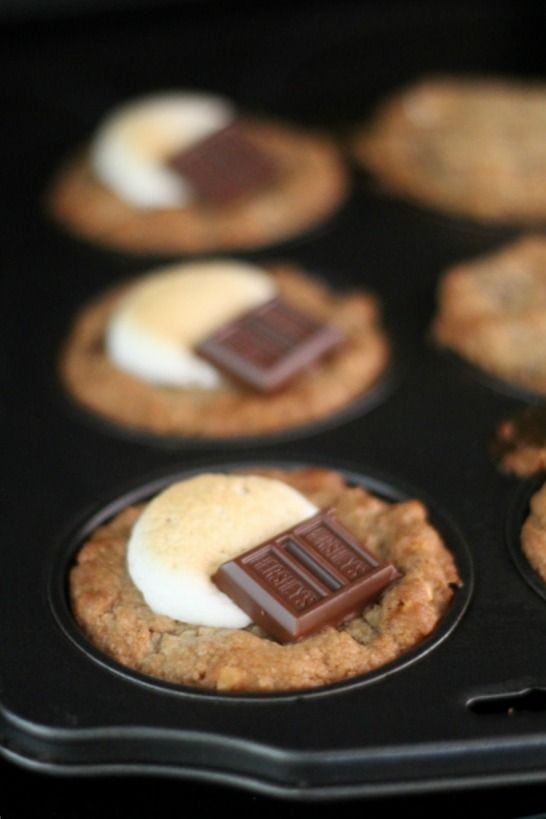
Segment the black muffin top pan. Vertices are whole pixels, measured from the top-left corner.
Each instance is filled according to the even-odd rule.
[[[546,68],[536,32],[543,21],[524,5],[427,5],[345,3],[334,13],[330,4],[306,2],[294,9],[282,4],[248,14],[244,3],[202,4],[96,15],[3,21],[5,126],[3,135],[4,195],[10,206],[3,221],[5,292],[2,357],[8,376],[3,418],[6,483],[0,579],[0,750],[7,773],[16,764],[50,774],[164,774],[208,783],[223,783],[294,800],[341,799],[538,782],[546,779],[546,604],[541,582],[527,574],[519,549],[519,529],[536,485],[500,475],[489,458],[488,445],[497,423],[532,398],[485,377],[435,348],[428,337],[437,279],[449,264],[497,248],[523,231],[451,218],[388,197],[361,171],[353,167],[353,189],[348,203],[323,227],[286,245],[244,255],[256,262],[288,258],[325,277],[333,288],[365,287],[380,296],[396,359],[387,385],[368,403],[328,423],[276,438],[223,442],[162,441],[123,432],[76,412],[57,381],[55,358],[76,309],[107,287],[164,261],[109,251],[64,233],[42,210],[48,180],[65,156],[86,140],[102,113],[130,96],[173,87],[208,89],[229,95],[244,107],[343,135],[388,91],[429,71],[542,76]],[[164,684],[125,670],[90,646],[73,623],[66,599],[66,569],[86,533],[126,503],[147,497],[177,475],[258,462],[262,464],[327,464],[389,499],[421,497],[456,558],[464,583],[437,632],[397,662],[367,676],[314,691],[271,695],[222,695]]]

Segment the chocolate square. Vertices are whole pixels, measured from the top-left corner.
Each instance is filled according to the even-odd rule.
[[[240,122],[236,121],[171,158],[167,164],[189,182],[197,198],[206,203],[216,206],[226,205],[248,194],[263,189],[274,182],[278,174],[278,167],[274,160],[245,134],[244,127]]]
[[[196,351],[212,363],[244,383],[264,392],[271,392],[284,386],[305,368],[343,341],[342,333],[335,327],[320,322],[279,299],[275,299],[246,313],[240,318],[225,325],[198,345]]]
[[[348,530],[337,521],[334,509],[322,512],[220,566],[212,578],[216,585],[272,636],[281,642],[295,641],[318,631],[326,626],[335,626],[355,616],[378,597],[400,574],[393,565],[382,563],[359,543]]]

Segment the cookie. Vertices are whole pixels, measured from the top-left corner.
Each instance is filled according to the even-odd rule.
[[[543,137],[546,120],[546,84],[511,81],[507,79],[439,77],[424,79],[396,94],[382,105],[369,123],[357,131],[353,144],[355,156],[392,192],[445,211],[488,221],[525,223],[540,222],[546,218],[546,146]]]
[[[546,483],[539,491],[532,496],[530,504],[530,513],[523,526],[521,536],[522,548],[530,564],[542,579],[546,582]]]
[[[402,574],[377,602],[346,623],[335,628],[330,626],[297,642],[283,645],[270,638],[263,630],[251,624],[241,629],[188,624],[151,610],[127,570],[127,549],[135,526],[144,513],[142,506],[129,507],[92,533],[79,552],[69,578],[71,606],[77,622],[93,644],[121,664],[136,671],[172,683],[228,691],[276,691],[310,688],[362,675],[397,658],[432,632],[445,612],[460,581],[454,561],[437,531],[428,523],[425,507],[415,500],[393,504],[376,498],[361,488],[350,487],[341,475],[331,470],[312,468],[289,470],[253,470],[253,474],[279,481],[301,494],[306,502],[318,508],[335,507],[338,520],[380,560],[392,562]]]
[[[501,249],[473,260],[456,265],[447,271],[438,287],[438,308],[432,331],[437,342],[451,349],[489,373],[509,383],[541,394],[546,393],[546,238],[533,236],[521,238]]]
[[[506,419],[499,424],[492,447],[492,455],[502,471],[524,477],[528,477],[546,469],[546,405],[540,404],[525,408],[512,418]]]
[[[107,117],[87,149],[71,158],[60,171],[49,190],[47,205],[51,214],[68,229],[92,241],[134,253],[200,253],[257,248],[294,237],[322,222],[346,199],[349,177],[337,150],[327,137],[269,120],[236,115],[230,103],[209,95],[178,92],[150,97],[126,105]]]
[[[112,319],[123,304],[131,285],[114,288],[86,307],[76,319],[60,357],[60,376],[67,391],[92,412],[131,429],[162,435],[205,437],[231,437],[267,434],[294,428],[328,417],[365,395],[377,383],[389,360],[388,342],[379,324],[379,310],[374,298],[362,292],[336,294],[292,264],[275,264],[256,271],[269,282],[270,290],[263,282],[252,290],[252,299],[265,298],[274,292],[287,304],[296,307],[312,319],[338,329],[344,340],[283,387],[271,393],[263,393],[226,375],[207,381],[208,368],[204,381],[184,386],[174,383],[154,383],[142,377],[142,371],[121,369],[123,350],[113,351],[118,357],[114,361],[105,343],[112,340]],[[184,265],[180,269],[200,272],[221,262]],[[150,351],[142,349],[137,340],[136,366],[142,367]],[[201,372],[206,363],[193,354],[193,365]],[[204,304],[203,314],[208,317],[213,309],[210,300]],[[162,346],[161,363],[174,352]],[[223,262],[231,271],[240,263]],[[168,321],[178,321],[176,308]],[[242,270],[248,272],[250,267],[241,264]],[[217,290],[221,301],[223,291]]]

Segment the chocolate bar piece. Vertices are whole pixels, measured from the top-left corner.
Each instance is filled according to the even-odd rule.
[[[270,540],[221,565],[212,578],[215,584],[268,633],[281,642],[292,642],[316,632],[327,625],[334,626],[355,616],[378,597],[383,590],[401,575],[393,565],[381,563],[354,539],[351,533],[336,520],[335,510],[321,512]]]
[[[241,124],[237,121],[170,158],[168,165],[189,182],[197,198],[212,205],[221,206],[228,204],[244,195],[266,187],[275,181],[278,175],[278,168],[274,160],[247,137]]]
[[[301,371],[341,342],[343,338],[342,333],[335,327],[321,323],[277,298],[246,313],[240,318],[225,325],[198,345],[196,351],[212,363],[243,382],[263,392],[270,392],[282,387]]]

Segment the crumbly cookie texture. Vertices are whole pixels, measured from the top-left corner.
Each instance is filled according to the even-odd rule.
[[[515,385],[540,393],[546,393],[546,238],[537,236],[523,237],[496,252],[456,266],[447,271],[438,288],[438,312],[433,325],[433,335],[440,344],[450,348],[491,374]]]
[[[357,131],[353,144],[355,156],[392,191],[443,210],[485,220],[528,222],[544,221],[546,217],[546,143],[543,138],[546,125],[546,83],[510,81],[506,79],[437,77],[422,80],[396,94],[381,106],[370,123]]]
[[[188,625],[151,612],[126,571],[126,547],[131,528],[143,507],[130,507],[94,532],[79,553],[70,575],[70,597],[75,618],[93,644],[122,664],[137,671],[173,683],[227,691],[277,691],[315,687],[360,675],[394,660],[429,634],[444,614],[460,581],[454,561],[435,529],[427,522],[426,509],[416,500],[393,504],[385,502],[359,488],[349,487],[337,472],[313,468],[292,470],[263,470],[259,473],[286,481],[319,507],[336,506],[338,519],[378,557],[394,563],[403,575],[375,604],[341,628],[329,627],[297,643],[282,645],[268,638],[257,626],[236,630]]]
[[[546,580],[546,483],[531,499],[530,513],[523,526],[521,537],[523,550],[532,567],[545,582]]]
[[[503,420],[497,428],[495,438],[492,446],[493,456],[502,471],[524,477],[530,476],[546,469],[546,404],[540,404],[527,407],[512,418]]]
[[[260,191],[228,205],[216,208],[197,203],[180,208],[142,209],[128,205],[97,180],[90,167],[87,156],[77,156],[60,171],[49,192],[47,206],[53,216],[71,230],[91,240],[127,251],[141,253],[199,253],[252,248],[270,244],[293,237],[321,222],[341,204],[348,192],[348,174],[336,148],[328,138],[272,122],[245,120],[245,134],[277,161],[280,170],[277,182]]]
[[[345,341],[279,392],[267,395],[234,383],[214,390],[161,387],[141,380],[116,368],[106,357],[103,340],[107,322],[123,291],[116,289],[86,308],[77,319],[62,353],[60,365],[61,377],[68,391],[89,409],[108,419],[129,427],[158,434],[210,437],[234,437],[276,432],[323,418],[341,409],[373,386],[386,366],[389,355],[386,338],[379,326],[378,308],[374,298],[361,292],[338,296],[291,265],[270,265],[266,268],[273,274],[281,297],[320,320],[329,322],[340,328],[345,336]]]

